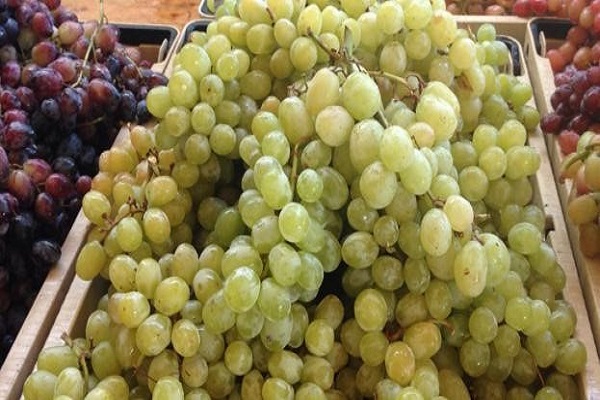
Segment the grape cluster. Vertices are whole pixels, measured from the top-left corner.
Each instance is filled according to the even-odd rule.
[[[49,269],[60,257],[60,248],[81,206],[81,198],[90,188],[92,176],[98,172],[98,154],[110,146],[123,122],[146,122],[150,117],[145,104],[145,96],[150,88],[166,82],[165,76],[152,71],[136,49],[130,49],[118,42],[119,32],[116,26],[106,23],[80,23],[72,12],[61,6],[59,0],[1,0],[0,8],[0,168],[0,365],[4,359]]]
[[[556,88],[549,99],[554,110],[543,117],[541,127],[544,132],[558,135],[558,142],[563,153],[570,154],[575,150],[580,135],[587,130],[600,131],[600,121],[597,116],[600,109],[600,43],[598,39],[600,31],[600,17],[598,17],[598,29],[585,23],[585,19],[572,21],[576,24],[568,29],[565,41],[557,48],[548,50],[546,54],[554,74],[554,81]],[[600,1],[596,1],[587,6],[592,9],[595,15],[599,15]],[[581,13],[582,17],[587,14]]]
[[[598,205],[600,186],[598,179],[600,172],[598,145],[600,138],[596,132],[587,131],[578,137],[575,149],[563,159],[561,166],[562,179],[567,179],[571,181],[573,195],[568,198],[567,215],[570,221],[577,226],[579,233],[579,246],[582,254],[588,257],[596,257],[600,255],[600,250],[598,245],[600,237],[600,230],[598,217],[599,213]]]
[[[25,399],[82,398],[187,399],[438,399],[501,398],[576,399],[578,390],[573,377],[584,369],[587,357],[584,343],[573,337],[577,316],[561,295],[566,279],[552,248],[545,241],[545,215],[534,203],[531,179],[540,165],[540,154],[527,144],[527,131],[537,128],[539,116],[531,105],[531,86],[502,71],[510,56],[505,44],[497,40],[494,26],[485,23],[474,36],[458,26],[442,1],[419,0],[372,2],[344,0],[339,7],[317,2],[307,5],[287,0],[224,2],[205,32],[194,32],[175,57],[169,83],[149,90],[146,105],[159,122],[153,127],[134,126],[118,145],[100,155],[99,170],[81,204],[84,213],[94,226],[76,259],[76,272],[83,280],[107,279],[111,286],[87,319],[84,337],[68,339],[66,345],[44,348],[23,389]]]

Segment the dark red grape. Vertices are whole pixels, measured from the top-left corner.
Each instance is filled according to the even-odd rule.
[[[585,93],[582,99],[581,104],[581,112],[585,113],[590,116],[597,116],[600,112],[600,86],[591,86]]]
[[[548,5],[547,0],[530,0],[530,7],[533,14],[538,15],[544,15],[547,13],[548,9]]]
[[[115,111],[119,105],[120,97],[120,93],[113,84],[106,80],[100,79],[92,79],[89,84],[88,89],[89,99],[92,104],[95,104],[109,111]]]
[[[18,150],[23,148],[34,138],[35,134],[31,127],[27,124],[18,121],[8,124],[5,128],[3,134],[0,141],[5,148],[11,150]]]
[[[22,213],[14,217],[11,223],[11,228],[9,233],[15,241],[21,244],[30,245],[33,241],[37,224],[35,219],[31,212],[23,212]]]
[[[3,118],[4,123],[8,125],[12,122],[21,122],[25,124],[28,124],[28,115],[24,110],[14,108],[16,109],[12,109],[5,111]]]
[[[60,73],[50,68],[41,68],[34,72],[28,85],[34,90],[38,99],[42,100],[47,98],[56,96],[62,90],[64,82]]]
[[[113,25],[109,24],[103,24],[99,29],[94,39],[94,43],[96,47],[100,49],[104,54],[108,54],[113,51],[117,42],[119,38],[119,32],[117,28]]]
[[[31,178],[32,182],[36,185],[44,183],[48,177],[52,172],[52,168],[45,160],[38,158],[31,158],[26,161],[23,165],[23,171]]]
[[[65,176],[70,179],[74,179],[77,174],[77,166],[75,162],[71,157],[66,156],[62,156],[55,159],[52,164],[52,168],[56,173],[61,174]]]
[[[59,72],[62,77],[64,82],[68,84],[74,82],[78,76],[77,62],[73,59],[69,57],[61,56],[50,63],[48,66],[53,69]]]
[[[570,85],[562,85],[558,87],[557,87],[552,95],[551,94],[550,100],[552,107],[555,108],[561,103],[562,103],[569,100],[568,99],[572,93],[572,89]]]
[[[0,147],[0,184],[4,185],[4,184],[8,179],[10,172],[10,166],[6,152],[3,147]]]
[[[571,85],[575,93],[579,94],[583,94],[591,85],[588,79],[587,73],[584,71],[578,71],[573,74],[571,81]]]
[[[21,75],[21,67],[16,60],[10,60],[3,65],[0,71],[0,80],[4,86],[16,87],[20,83]]]
[[[81,175],[77,180],[75,184],[76,190],[79,195],[82,196],[86,193],[91,189],[92,180],[90,176],[86,175]]]
[[[55,198],[60,200],[65,199],[71,196],[75,193],[75,189],[73,184],[65,175],[57,173],[53,173],[46,179],[44,187],[46,192]]]
[[[23,110],[29,113],[33,112],[33,111],[39,107],[39,102],[38,102],[34,92],[29,88],[25,86],[20,86],[16,88],[15,93],[20,103]]]
[[[25,2],[16,8],[15,13],[15,17],[18,23],[22,26],[29,26],[34,14],[34,12],[30,5]]]
[[[58,8],[61,4],[61,0],[42,0],[49,10],[54,10]]]
[[[70,46],[70,51],[74,53],[78,57],[82,59],[84,59],[90,44],[88,38],[82,35],[82,36],[78,37],[74,43]]]
[[[512,12],[517,16],[525,18],[530,16],[532,12],[531,7],[529,0],[516,0],[514,4],[513,3]]]
[[[137,103],[135,96],[132,92],[128,90],[124,90],[121,94],[121,98],[119,108],[119,114],[122,120],[126,122],[131,122],[136,119]]]
[[[578,114],[570,120],[567,126],[568,129],[573,130],[579,134],[581,134],[586,131],[591,122],[591,119],[587,116],[583,114]]]
[[[32,29],[39,37],[44,38],[49,37],[52,35],[54,27],[53,20],[50,14],[42,12],[35,12],[31,19],[31,25]]]
[[[543,132],[550,134],[558,134],[561,128],[563,119],[559,114],[551,112],[551,113],[546,114],[542,117],[540,122],[540,126]]]
[[[44,40],[34,45],[31,50],[31,55],[32,61],[42,67],[46,66],[56,59],[59,53],[57,46],[49,40]]]
[[[32,205],[35,198],[36,190],[31,178],[22,170],[14,170],[10,172],[7,188],[12,195],[18,200],[20,205],[24,207],[29,207]]]
[[[35,200],[34,209],[36,216],[41,219],[45,222],[50,223],[54,220],[58,212],[58,206],[56,200],[49,194],[45,192],[40,192],[37,196]]]

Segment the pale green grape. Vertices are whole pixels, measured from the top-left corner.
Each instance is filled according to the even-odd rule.
[[[181,382],[175,377],[168,376],[160,378],[157,382],[152,393],[152,400],[184,400],[184,391]]]
[[[489,187],[489,180],[485,172],[481,168],[474,166],[469,166],[460,171],[458,180],[461,191],[461,195],[468,200],[472,202],[482,200],[485,196]]]
[[[202,318],[206,327],[211,333],[220,334],[225,332],[235,325],[235,313],[229,306],[224,294],[224,289],[222,289],[213,294],[204,304],[202,310]]]
[[[319,200],[324,190],[324,185],[320,175],[313,169],[308,168],[303,170],[298,176],[296,183],[296,191],[301,200],[305,202],[312,203]]]
[[[342,104],[354,119],[361,120],[372,117],[378,111],[383,109],[381,97],[376,83],[366,74],[359,72],[355,72],[350,74],[342,86],[341,93],[341,98]]]
[[[454,262],[454,276],[457,286],[461,293],[471,297],[475,297],[482,293],[485,287],[488,265],[484,247],[478,241],[469,241],[459,251]]]
[[[380,331],[384,326],[387,320],[387,305],[385,299],[379,290],[368,288],[370,289],[365,289],[360,292],[354,302],[354,314],[357,322],[361,328],[366,331]]]
[[[175,314],[181,310],[190,296],[190,289],[185,280],[176,276],[172,276],[165,279],[158,284],[154,293],[154,305],[157,310],[162,313],[169,316]]]
[[[452,300],[453,295],[449,285],[445,282],[438,279],[433,279],[425,291],[425,299],[428,311],[434,319],[442,320],[446,319],[450,314],[452,310]]]
[[[197,103],[199,99],[199,92],[193,75],[185,70],[178,70],[171,75],[168,85],[169,95],[173,105],[186,107],[191,110]]]
[[[249,50],[254,54],[271,54],[276,48],[277,43],[275,39],[273,27],[270,24],[262,23],[260,24],[252,25],[248,30],[246,34],[246,44]]]
[[[272,377],[279,378],[292,385],[296,384],[300,381],[303,367],[303,362],[299,355],[293,352],[286,350],[273,352],[269,357],[268,362],[268,369],[269,373]]]
[[[181,357],[192,357],[198,351],[200,344],[200,336],[194,323],[187,319],[180,319],[173,325],[171,335],[171,341],[174,349]]]
[[[265,319],[260,335],[260,339],[265,348],[270,351],[278,351],[283,349],[290,343],[293,327],[293,320],[289,312],[288,315],[278,320],[273,320]]]
[[[154,356],[163,351],[170,342],[172,324],[169,318],[160,314],[152,314],[139,325],[136,332],[136,345],[142,354],[149,356]]]
[[[342,245],[341,251],[344,261],[350,266],[354,268],[366,268],[373,264],[377,257],[379,252],[379,247],[370,233],[358,231],[347,236]]]
[[[421,227],[419,237],[424,250],[427,253],[434,256],[440,256],[448,251],[452,242],[452,228],[446,213],[439,209],[433,208],[426,212],[421,221]]]
[[[210,73],[212,65],[209,56],[203,47],[193,43],[188,42],[180,49],[176,57],[176,63],[193,76],[195,80],[199,82],[203,77]]]
[[[106,267],[107,257],[104,248],[100,242],[96,240],[94,240],[85,244],[82,248],[77,257],[75,268],[77,275],[84,280],[90,280],[97,276]]]
[[[280,164],[284,165],[288,162],[291,152],[289,143],[284,133],[278,130],[274,130],[266,134],[263,138],[261,142],[261,150],[262,154],[271,156],[277,159]]]
[[[398,3],[391,1],[386,1],[381,4],[376,13],[377,17],[377,25],[385,34],[390,35],[397,33],[404,27],[404,10]]]
[[[430,188],[433,177],[433,172],[430,165],[425,156],[421,151],[415,149],[414,153],[413,162],[406,168],[399,172],[400,179],[405,189],[409,192],[416,195],[422,195]]]
[[[297,71],[306,72],[315,66],[318,54],[316,45],[312,39],[300,36],[294,39],[290,47],[290,59]]]
[[[250,310],[257,300],[260,290],[260,279],[253,269],[245,266],[240,266],[234,270],[228,275],[223,287],[224,296],[228,306],[234,311],[238,313],[242,313]]]
[[[216,115],[213,108],[209,104],[202,102],[200,102],[193,107],[191,111],[191,124],[194,132],[201,135],[208,136],[216,123]],[[208,159],[208,155],[206,155],[206,162]]]
[[[267,400],[294,400],[294,390],[292,386],[284,380],[280,378],[274,377],[268,377],[264,382],[261,393],[262,399]]]
[[[339,91],[340,87],[339,80],[336,74],[329,69],[319,69],[308,84],[308,88],[306,94],[306,108],[313,117],[317,116],[325,109],[336,105],[339,101],[340,94]]]
[[[187,133],[191,127],[191,113],[189,108],[181,106],[172,106],[166,113],[162,122],[170,135],[177,137],[179,137]]]
[[[404,42],[404,48],[406,52],[408,59],[415,60],[422,60],[426,58],[430,53],[432,45],[431,39],[425,30],[421,29],[414,29],[416,30],[411,30],[406,34]]]
[[[280,285],[271,278],[268,278],[262,281],[260,292],[257,302],[260,309],[266,317],[272,320],[279,320],[286,317],[290,313],[291,304],[289,296],[286,289]]]
[[[490,287],[494,287],[501,283],[505,278],[511,267],[511,263],[510,254],[505,244],[496,235],[485,233],[480,236],[482,243],[483,243],[488,265],[486,279],[486,285]]]
[[[472,66],[476,60],[476,47],[474,42],[469,38],[459,38],[452,43],[449,50],[449,56],[450,60],[455,67],[462,70],[466,70]]]
[[[388,376],[397,383],[404,386],[410,383],[414,375],[416,366],[414,353],[409,345],[402,341],[394,341],[388,347],[385,357],[385,368]]]
[[[264,316],[261,312],[256,304],[251,308],[251,309],[243,313],[238,313],[236,316],[236,320],[235,324],[237,333],[243,338],[248,340],[254,338],[261,332],[264,321]]]
[[[463,197],[459,195],[450,195],[444,202],[443,210],[447,217],[452,229],[458,232],[463,232],[469,229],[469,227],[473,224],[474,216],[474,212],[470,203]]]
[[[251,370],[252,366],[252,351],[248,344],[243,341],[238,340],[229,344],[224,353],[224,362],[226,367],[236,376],[243,376]]]
[[[542,237],[540,231],[535,226],[528,222],[520,222],[511,227],[508,233],[508,243],[510,248],[521,254],[527,255],[532,254],[538,250],[542,242]]]
[[[227,125],[219,123],[213,127],[209,136],[209,142],[210,146],[214,153],[223,156],[230,154],[234,149],[236,145],[237,138],[234,129]]]

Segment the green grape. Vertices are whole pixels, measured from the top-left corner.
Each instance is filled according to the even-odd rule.
[[[483,375],[486,371],[490,362],[491,356],[489,345],[480,343],[471,338],[465,341],[459,351],[460,363],[466,373],[472,377],[477,377]]]
[[[290,343],[293,327],[293,320],[289,312],[286,316],[278,320],[273,320],[265,319],[260,335],[260,340],[266,349],[270,351],[276,351],[284,349]]]
[[[116,289],[121,292],[126,292],[135,290],[135,277],[138,264],[132,257],[124,254],[120,254],[112,259],[109,265],[109,275],[111,282]]]
[[[321,197],[324,189],[324,185],[320,175],[313,169],[306,168],[298,176],[296,183],[296,191],[301,200],[305,202],[312,203],[318,201]]]
[[[144,213],[142,220],[142,223],[144,234],[152,243],[160,244],[167,241],[171,234],[171,225],[167,215],[162,209],[155,207],[147,209]]]
[[[251,370],[252,366],[252,352],[249,346],[243,341],[238,340],[229,344],[224,353],[224,362],[226,367],[236,376],[243,376]]]
[[[289,315],[291,304],[289,296],[286,289],[278,284],[273,278],[268,278],[263,280],[261,284],[260,293],[257,302],[260,310],[262,311],[266,318],[273,320],[279,320]]]
[[[200,337],[194,323],[192,321],[185,319],[180,319],[173,325],[171,335],[171,341],[176,352],[183,357],[190,357],[197,353],[200,343]]]
[[[361,291],[355,300],[354,305],[354,313],[356,320],[361,328],[366,331],[374,331],[381,330],[384,326],[387,320],[387,315],[388,313],[386,301],[381,292],[375,289],[368,288]]]
[[[341,251],[343,260],[350,266],[354,268],[366,268],[372,265],[379,253],[379,247],[371,233],[358,231],[348,235],[342,244]]]
[[[532,316],[532,307],[531,302],[529,299],[522,297],[512,297],[507,303],[505,313],[505,320],[507,324],[516,330],[522,331],[534,323]]]
[[[219,362],[209,366],[207,380],[204,387],[212,398],[223,398],[230,394],[233,391],[235,383],[235,377],[227,368],[223,362]]]
[[[464,232],[472,225],[474,218],[474,212],[470,203],[463,197],[459,195],[451,195],[444,201],[443,211],[447,218],[453,230],[459,232]]]
[[[395,194],[397,186],[397,179],[395,173],[391,170],[387,169],[383,163],[376,161],[365,168],[362,172],[360,179],[360,191],[367,204],[374,209],[380,209],[385,207],[391,203]]]
[[[554,365],[559,372],[569,375],[574,375],[581,372],[585,367],[587,359],[587,353],[584,344],[579,339],[571,338],[563,342],[558,345],[558,351]]]
[[[295,399],[300,400],[327,400],[327,397],[324,391],[324,389],[313,383],[308,382],[300,385],[295,393]]]
[[[449,220],[446,214],[440,209],[433,208],[426,212],[421,221],[421,227],[419,237],[424,250],[429,254],[435,256],[440,256],[448,251],[452,242],[452,228]]]
[[[178,313],[183,307],[190,296],[190,289],[186,282],[182,278],[175,276],[166,278],[158,284],[154,293],[154,305],[157,310],[158,311],[168,316]]]
[[[202,310],[202,318],[206,327],[210,332],[219,334],[225,332],[235,325],[235,313],[230,307],[224,293],[224,288],[214,293],[204,304]]]
[[[119,375],[121,368],[116,356],[113,346],[108,341],[103,341],[94,345],[91,355],[91,365],[97,378],[102,379],[111,375]]]
[[[267,400],[294,400],[294,390],[292,386],[287,382],[280,378],[274,377],[270,377],[265,380],[263,384],[261,393],[262,399]]]
[[[191,125],[195,133],[204,136],[209,136],[212,129],[216,123],[216,115],[213,108],[208,104],[204,102],[199,102],[192,108],[191,113]],[[203,146],[203,152],[207,152],[204,149],[204,143]],[[208,161],[208,155],[205,155],[205,156]]]
[[[106,340],[110,340],[110,331],[111,319],[109,315],[106,311],[100,310],[96,310],[90,314],[87,320],[85,330],[85,338],[94,342],[100,342]]]
[[[136,291],[124,293],[115,293],[109,300],[109,304],[114,300],[117,312],[117,316],[110,315],[112,316],[113,320],[118,321],[129,328],[137,328],[150,314],[150,304],[145,296],[141,293]]]
[[[511,265],[510,254],[505,244],[495,235],[485,233],[480,236],[483,243],[487,261],[487,266],[486,285],[489,287],[494,287],[501,283],[505,278],[510,269]]]
[[[412,30],[407,33],[404,42],[404,46],[408,59],[417,61],[426,59],[429,54],[430,54],[432,46],[431,38],[430,37],[425,30],[421,29],[416,30]]]
[[[159,314],[152,314],[142,322],[138,327],[136,331],[136,346],[143,355],[149,356],[153,356],[157,355],[165,349],[170,344],[172,325],[171,320],[166,316]]]
[[[440,331],[436,324],[432,322],[417,322],[407,328],[404,334],[403,340],[411,349],[415,359],[418,360],[423,360],[428,359],[434,355],[440,349],[442,339]]]
[[[190,109],[195,106],[199,98],[198,88],[192,74],[184,69],[180,69],[172,74],[169,80],[168,86],[169,95],[173,105],[186,107]]]
[[[280,47],[285,49],[289,49],[294,41],[298,36],[297,32],[296,27],[293,22],[286,18],[281,18],[276,21],[274,27],[274,36],[277,43]]]
[[[329,109],[333,116],[343,116],[348,114],[343,108],[335,105],[339,102],[339,80],[336,74],[332,71],[328,69],[319,69],[308,84],[308,88],[306,94],[306,107],[311,116],[318,117],[324,109]],[[332,132],[339,134],[344,132],[349,133],[354,121],[350,121],[350,127],[342,132],[338,127]],[[329,129],[325,127],[326,131],[329,135],[323,135],[334,142],[337,142],[330,137],[332,133]],[[321,136],[318,130],[317,133]],[[345,121],[346,125],[349,123]]]
[[[203,47],[193,43],[188,42],[178,51],[176,63],[193,76],[196,81],[200,81],[205,76],[210,73],[211,67],[211,61]]]
[[[167,112],[173,105],[169,90],[167,86],[156,86],[149,91],[147,95],[147,106],[150,113],[154,116],[158,118],[163,118]]]
[[[315,43],[310,38],[301,36],[294,39],[290,47],[290,59],[296,70],[301,72],[305,72],[313,68],[317,61],[317,48]]]
[[[359,120],[363,120],[367,118],[371,118],[377,112],[383,109],[382,102],[376,83],[366,74],[359,72],[355,72],[350,74],[342,86],[341,93],[341,98],[342,104],[354,119]]]
[[[542,242],[542,237],[540,231],[535,226],[528,222],[519,222],[510,228],[508,235],[508,244],[511,249],[523,255],[530,255],[537,251]]]
[[[208,373],[208,366],[206,360],[200,355],[197,353],[189,357],[184,357],[181,362],[180,375],[182,382],[190,388],[200,388],[206,381]]]
[[[261,398],[262,394],[262,390],[264,379],[261,373],[257,369],[253,369],[247,374],[242,378],[240,391],[243,399]]]
[[[83,376],[78,368],[68,367],[63,370],[56,378],[56,382],[53,390],[55,399],[60,396],[65,396],[70,399],[84,399],[85,385]],[[42,398],[43,394],[39,397]]]
[[[224,298],[227,304],[234,312],[241,313],[248,311],[253,307],[257,300],[260,292],[260,279],[253,269],[245,266],[241,266],[231,272],[224,282],[223,287]]]
[[[476,166],[468,166],[460,171],[458,180],[461,191],[461,195],[471,202],[475,202],[483,199],[488,191],[489,185],[489,180],[485,172],[480,168]]]
[[[454,262],[454,276],[457,286],[461,293],[471,297],[475,297],[482,293],[483,289],[485,288],[488,265],[484,247],[479,242],[473,241],[469,241],[459,251]]]
[[[472,338],[479,343],[488,344],[494,340],[498,331],[498,323],[494,314],[489,308],[483,307],[479,307],[474,309],[469,318],[469,332]]]
[[[322,357],[329,353],[333,347],[334,337],[334,333],[333,329],[326,320],[320,319],[315,319],[314,321],[310,322],[305,331],[305,344],[309,352],[314,355]]]
[[[449,54],[450,60],[455,67],[462,70],[466,70],[472,66],[476,59],[476,48],[475,44],[471,39],[467,38],[459,38],[452,43],[450,47]]]
[[[410,383],[413,378],[415,372],[416,366],[414,353],[409,345],[402,341],[397,341],[390,343],[387,349],[384,362],[387,375],[393,380],[399,384],[404,386]]]
[[[409,291],[414,293],[423,294],[428,286],[431,278],[431,274],[425,261],[421,259],[408,258],[403,267],[402,273],[404,277],[404,281]],[[373,267],[373,274],[375,271],[375,264]]]
[[[408,192],[417,195],[421,195],[427,192],[430,188],[433,177],[433,171],[425,155],[420,150],[415,150],[412,164],[406,168],[399,172],[401,183]]]
[[[281,379],[293,386],[300,381],[304,362],[296,353],[286,350],[273,352],[269,357],[268,362],[268,368],[269,374],[273,377]]]
[[[451,311],[451,307],[452,293],[447,283],[437,279],[433,279],[425,291],[425,299],[427,306],[427,308],[432,317],[439,320],[443,320],[449,316]]]
[[[111,206],[107,197],[101,192],[95,190],[91,190],[85,194],[82,200],[82,207],[84,214],[88,220],[99,226],[104,226],[105,222],[105,218],[109,217],[111,213]]]
[[[157,381],[152,394],[152,400],[184,400],[184,392],[183,387],[181,383],[176,377],[167,376],[161,378]]]
[[[224,353],[225,347],[224,339],[222,335],[213,333],[209,331],[206,327],[202,325],[198,329],[200,336],[200,347],[198,354],[204,358],[208,364],[214,363],[221,359]]]
[[[107,256],[103,246],[99,241],[95,240],[88,242],[83,246],[78,255],[76,260],[75,269],[77,276],[84,280],[90,281],[97,276],[107,265]]]

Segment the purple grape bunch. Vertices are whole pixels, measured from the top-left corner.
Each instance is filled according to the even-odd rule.
[[[167,84],[165,76],[151,70],[149,63],[141,59],[139,52],[120,43],[118,27],[103,21],[80,22],[74,13],[60,4],[60,0],[0,0],[0,366],[4,360],[49,270],[60,259],[61,247],[80,208],[82,196],[89,190],[98,168],[98,155],[112,144],[121,126],[126,122],[144,123],[151,119],[145,101],[146,93],[154,86]]]

